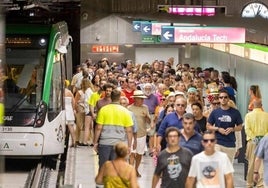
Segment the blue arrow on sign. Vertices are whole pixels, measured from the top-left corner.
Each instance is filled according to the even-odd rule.
[[[134,21],[132,23],[134,33],[135,32],[141,32],[141,21]]]
[[[142,35],[151,35],[152,33],[152,24],[148,22],[141,22],[141,31]]]
[[[161,33],[161,42],[174,43],[174,31],[175,31],[174,27],[166,26],[162,26]]]

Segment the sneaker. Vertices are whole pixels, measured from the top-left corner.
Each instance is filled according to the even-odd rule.
[[[77,144],[75,143],[73,144],[71,144],[70,147],[72,147],[76,148],[77,146]]]
[[[81,144],[79,141],[78,146],[88,146],[88,144],[82,143]]]
[[[85,143],[87,144],[84,143],[81,143],[81,146],[89,146],[89,144]]]

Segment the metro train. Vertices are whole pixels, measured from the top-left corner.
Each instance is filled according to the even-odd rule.
[[[60,154],[64,152],[66,134],[64,98],[64,82],[69,71],[68,69],[72,67],[71,45],[72,39],[68,32],[68,27],[66,22],[58,22],[53,24],[45,23],[39,24],[35,23],[11,24],[6,25],[5,53],[6,57],[6,62],[3,67],[5,71],[5,75],[3,79],[4,101],[5,108],[4,121],[4,125],[0,127],[0,155],[10,157],[20,156],[21,157],[25,156],[36,157]]]

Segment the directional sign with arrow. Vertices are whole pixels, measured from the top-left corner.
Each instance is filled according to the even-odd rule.
[[[173,43],[174,41],[174,27],[166,26],[162,26],[161,33],[161,42]]]
[[[148,22],[141,22],[141,31],[142,35],[152,35],[152,23]]]
[[[134,33],[135,32],[140,32],[141,30],[141,21],[133,21],[132,23]]]

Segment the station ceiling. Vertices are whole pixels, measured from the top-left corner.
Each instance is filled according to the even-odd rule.
[[[140,0],[134,0],[130,1],[124,0],[111,0],[107,1],[101,0],[2,0],[1,5],[7,8],[11,8],[33,4],[42,8],[48,9],[52,12],[56,12],[59,14],[63,13],[63,15],[69,14],[69,12],[75,10],[78,18],[86,12],[89,18],[89,21],[85,22],[81,19],[81,28],[85,27],[109,15],[114,14],[130,22],[137,20],[149,20],[161,22],[180,23],[197,23],[204,26],[218,26],[241,27],[245,27],[247,30],[247,35],[250,41],[262,44],[267,44],[268,39],[267,35],[268,31],[268,27],[264,27],[267,23],[267,19],[258,18],[254,18],[254,22],[251,18],[243,18],[239,15],[219,15],[211,17],[191,16],[180,16],[159,12],[157,10],[157,5],[166,3],[181,4],[187,2],[183,0],[152,0],[148,1]],[[201,1],[195,0],[188,1],[191,2],[200,3]],[[207,2],[205,0],[201,2]],[[218,2],[217,0],[212,2]]]

